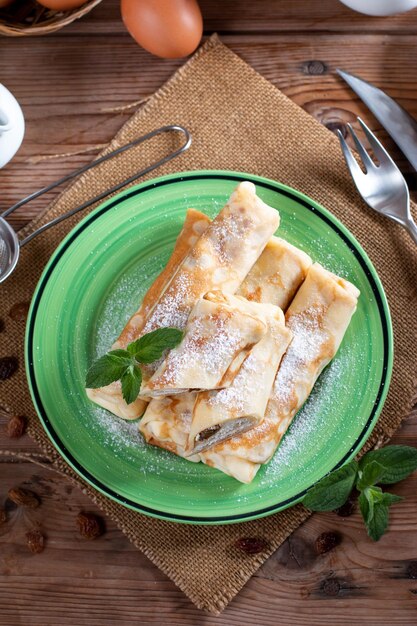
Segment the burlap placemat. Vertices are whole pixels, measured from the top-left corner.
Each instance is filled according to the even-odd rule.
[[[415,382],[416,366],[413,353],[417,339],[416,293],[417,255],[409,238],[401,228],[372,212],[361,203],[348,174],[335,136],[287,98],[226,47],[214,36],[123,127],[107,149],[113,149],[161,125],[175,123],[182,124],[193,133],[193,146],[185,155],[159,169],[158,175],[180,170],[207,168],[246,171],[275,179],[301,190],[328,208],[349,227],[371,257],[383,282],[391,306],[396,346],[395,365],[391,388],[385,407],[368,445],[387,440],[410,410]],[[5,329],[1,335],[1,356],[16,355],[19,360],[19,369],[11,378],[0,383],[1,403],[15,413],[25,413],[29,418],[29,433],[36,440],[55,468],[77,483],[118,525],[131,541],[173,580],[198,607],[216,613],[221,611],[262,563],[309,514],[301,505],[262,520],[220,527],[188,526],[151,519],[124,508],[95,491],[75,474],[52,447],[35,414],[28,391],[23,367],[23,342],[24,324],[9,316],[11,306],[30,300],[34,287],[47,260],[63,237],[82,216],[78,215],[44,234],[23,249],[18,269],[1,288],[0,315],[5,322]],[[176,140],[169,136],[162,136],[87,173],[69,188],[36,220],[23,230],[30,233],[38,223],[46,221],[118,182],[171,149]],[[242,537],[262,537],[267,547],[258,555],[248,555],[235,548],[235,541]]]

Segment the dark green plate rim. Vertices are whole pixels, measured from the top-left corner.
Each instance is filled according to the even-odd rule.
[[[383,365],[379,389],[373,408],[363,429],[353,446],[332,469],[336,469],[355,456],[366,441],[376,423],[387,395],[393,367],[393,336],[391,320],[388,304],[381,282],[369,258],[363,249],[347,228],[325,208],[302,193],[278,182],[253,175],[239,172],[211,170],[207,171],[194,171],[168,175],[148,181],[121,193],[111,200],[98,207],[87,216],[66,236],[50,259],[40,279],[33,295],[26,328],[25,347],[25,361],[27,378],[33,402],[45,430],[54,445],[63,457],[78,474],[100,492],[127,507],[147,515],[171,521],[200,524],[211,524],[232,523],[266,516],[293,505],[302,499],[307,489],[290,498],[263,509],[236,515],[213,517],[203,517],[188,515],[172,514],[145,506],[124,497],[108,487],[85,469],[67,449],[56,433],[43,406],[35,377],[33,353],[33,337],[36,319],[43,293],[51,275],[63,255],[80,233],[102,215],[127,199],[146,192],[155,188],[182,182],[186,180],[197,180],[218,179],[238,182],[249,180],[259,186],[279,193],[293,199],[324,221],[328,226],[334,230],[355,256],[367,278],[375,298],[381,321],[384,346],[383,355]]]

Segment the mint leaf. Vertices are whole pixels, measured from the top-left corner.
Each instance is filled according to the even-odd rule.
[[[314,511],[327,511],[341,507],[346,501],[354,484],[360,490],[359,505],[362,516],[365,522],[368,534],[373,540],[378,541],[386,531],[389,521],[389,507],[403,499],[398,495],[383,492],[378,483],[393,483],[405,478],[417,468],[417,449],[406,446],[389,446],[385,448],[367,453],[358,464],[354,461],[335,471],[326,476],[308,491],[303,500],[304,505]]]
[[[131,365],[124,373],[121,378],[122,394],[124,399],[127,404],[130,404],[135,401],[140,391],[141,384],[142,380],[142,373],[140,367],[137,365]]]
[[[146,334],[136,341],[129,344],[126,350],[116,349],[111,351],[93,363],[86,375],[86,388],[98,388],[108,385],[117,380],[121,380],[123,397],[127,404],[131,404],[139,395],[142,379],[142,373],[138,363],[151,363],[160,358],[165,350],[173,348],[182,340],[183,332],[175,328],[162,328]]]
[[[365,523],[368,523],[373,516],[373,501],[368,498],[365,492],[361,492],[358,498],[359,505],[361,513]]]
[[[365,467],[370,463],[375,461],[384,466],[385,469],[378,481],[383,484],[392,484],[404,479],[417,469],[417,448],[406,446],[388,446],[378,450],[371,451],[364,455],[361,460],[359,466],[360,470],[364,471]]]
[[[127,350],[119,349],[115,349],[117,350],[112,350],[107,353],[109,355],[115,356],[124,359],[130,364],[132,360],[131,356]]]
[[[374,512],[374,505],[383,501],[383,495],[382,490],[378,487],[367,487],[361,493],[359,497],[359,501],[361,512],[366,509],[366,514],[362,513],[364,518],[367,523],[372,519]]]
[[[356,485],[359,490],[363,491],[366,487],[374,485],[379,482],[384,473],[384,471],[387,469],[377,461],[371,461],[364,466],[363,470],[359,469],[359,478]]]
[[[393,494],[386,492],[387,493],[383,493],[382,503],[388,506],[390,506],[404,499],[404,498],[395,494]]]
[[[377,542],[387,529],[389,516],[389,507],[393,504],[402,500],[402,497],[388,493],[383,493],[381,489],[376,487],[371,487],[364,490],[359,497],[359,504],[361,513],[367,527],[368,535]]]
[[[347,500],[355,482],[358,466],[355,460],[350,463],[332,472],[323,478],[308,491],[303,500],[303,504],[308,508],[314,511],[329,511],[341,507]]]
[[[382,537],[386,530],[388,526],[389,518],[389,507],[381,502],[377,502],[379,503],[374,504],[374,509],[372,518],[368,522],[365,520],[366,525],[368,534],[374,541],[378,541]]]
[[[89,369],[86,375],[86,381],[85,383],[87,388],[97,388],[108,385],[115,381],[120,379],[126,369],[126,362],[118,356],[107,354],[93,363],[93,364]]]
[[[371,496],[374,503],[383,502],[383,497],[384,495],[381,488],[376,486],[371,486],[366,489],[366,492]]]
[[[181,342],[184,333],[176,328],[161,328],[144,335],[140,338],[127,346],[128,353],[141,363],[151,363],[161,358],[164,351],[175,347]]]

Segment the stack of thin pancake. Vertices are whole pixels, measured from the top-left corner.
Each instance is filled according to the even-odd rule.
[[[184,330],[183,340],[160,361],[144,367],[141,392],[136,401],[128,405],[124,402],[119,381],[101,389],[87,389],[88,398],[122,418],[133,419],[141,418],[139,428],[148,443],[164,448],[191,461],[205,463],[245,483],[252,482],[260,466],[270,460],[294,416],[308,397],[320,373],[336,354],[357,305],[359,292],[355,286],[314,263],[307,254],[274,235],[279,225],[279,212],[260,200],[252,183],[244,182],[237,186],[226,205],[213,221],[198,211],[190,209],[168,264],[147,292],[140,308],[130,319],[112,349],[123,348],[144,334],[160,327],[176,327]]]

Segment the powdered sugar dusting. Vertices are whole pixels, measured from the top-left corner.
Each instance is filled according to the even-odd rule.
[[[118,335],[122,330],[130,317],[138,308],[145,292],[150,283],[156,277],[155,266],[155,258],[142,262],[141,271],[138,271],[136,265],[123,273],[111,293],[107,294],[105,303],[98,315],[94,341],[96,352],[95,357],[101,356],[110,349]]]
[[[243,219],[239,219],[240,215],[236,213],[231,220],[229,215],[227,219],[218,218],[213,221],[211,225],[211,230],[213,234],[211,243],[215,251],[220,262],[226,264],[234,260],[236,247],[242,244],[248,228],[245,229]],[[249,218],[246,216],[246,221],[250,223]],[[233,242],[233,246],[230,246],[231,242]]]
[[[92,431],[100,431],[102,439],[104,432],[104,442],[106,446],[110,446],[116,454],[120,453],[124,456],[127,448],[130,446],[146,446],[145,442],[138,429],[138,423],[136,420],[132,421],[127,421],[114,416],[106,410],[95,406],[93,410],[95,419],[91,424]]]
[[[155,307],[150,316],[144,328],[143,333],[148,332],[156,328],[163,327],[176,327],[182,329],[185,327],[191,306],[190,295],[192,292],[192,286],[190,278],[188,274],[180,271],[174,279],[175,289],[169,288]]]
[[[254,377],[259,375],[264,371],[265,363],[261,363],[252,352],[245,360],[242,366],[230,387],[208,395],[207,402],[209,406],[233,410],[233,415],[244,415],[247,411],[247,405],[251,397],[253,398],[256,394],[256,390],[254,390]]]
[[[289,471],[294,471],[294,467],[305,467],[308,472],[317,461],[321,467],[321,450],[326,450],[326,444],[339,424],[339,415],[346,412],[346,400],[352,392],[352,381],[349,374],[361,368],[364,356],[357,351],[350,350],[345,343],[341,348],[336,356],[321,374],[304,406],[298,411],[277,450],[269,463],[262,468],[258,475],[259,485],[269,484],[272,477],[274,481],[287,479]],[[340,439],[339,443],[341,450],[350,448],[351,442]],[[363,416],[352,414],[349,419],[362,422]],[[310,462],[306,463],[305,455],[309,457]],[[314,448],[310,447],[313,440],[315,443]],[[334,416],[333,424],[330,416]]]
[[[239,219],[228,219],[216,218],[201,237],[192,254],[186,258],[170,285],[153,310],[145,327],[144,333],[159,327],[173,326],[183,329],[186,324],[189,313],[196,300],[215,286],[215,274],[220,265],[224,265],[232,272],[231,264],[236,261],[236,248],[242,244],[244,232]],[[240,281],[237,271],[236,289]],[[195,277],[199,277],[197,283]],[[210,263],[206,265],[209,258]]]
[[[317,308],[310,307],[301,313],[292,316],[288,322],[288,327],[293,331],[293,338],[285,355],[284,356],[276,378],[273,390],[273,396],[280,404],[285,405],[289,403],[294,386],[294,372],[302,371],[303,366],[314,361],[320,357],[321,352],[323,345],[328,338],[326,333],[320,328]]]
[[[192,367],[198,365],[199,371],[205,372],[214,377],[221,377],[224,373],[234,356],[246,343],[245,336],[239,327],[228,323],[230,318],[220,314],[209,314],[203,317],[193,317],[187,328],[187,333],[180,349],[172,350],[168,357],[167,368],[161,377],[160,384],[165,384],[171,380],[180,381],[184,375],[189,374]],[[198,370],[193,373],[198,377]],[[194,386],[199,387],[198,380]]]
[[[99,407],[93,407],[92,412],[95,418],[89,422],[89,431],[94,439],[102,441],[104,446],[111,450],[113,457],[122,462],[119,466],[119,471],[123,472],[126,462],[130,467],[134,467],[139,480],[139,475],[165,475],[166,471],[177,472],[184,475],[195,475],[195,464],[179,457],[165,450],[148,445],[139,430],[139,420],[126,421],[113,415]],[[142,458],[145,462],[138,462],[138,453],[143,454]],[[165,488],[161,484],[161,489]]]
[[[271,473],[276,478],[280,478],[287,473],[287,469],[295,467],[295,461],[301,450],[308,450],[310,441],[319,437],[324,443],[329,435],[326,425],[328,426],[329,397],[326,393],[326,389],[338,390],[331,399],[332,409],[337,412],[340,399],[344,397],[341,391],[348,391],[343,383],[350,360],[348,353],[344,352],[329,365],[320,376],[304,406],[299,410],[286,434],[270,462],[265,466],[266,470],[264,475],[266,482]]]

